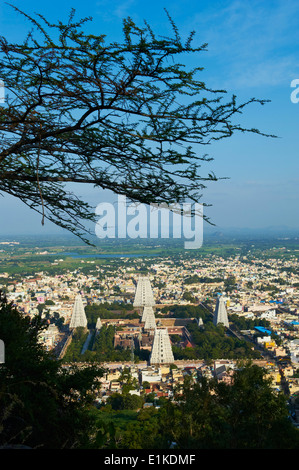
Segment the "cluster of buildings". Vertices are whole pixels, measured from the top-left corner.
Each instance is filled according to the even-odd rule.
[[[121,393],[122,389],[121,380],[121,374],[125,368],[135,381],[135,388],[128,393],[139,395],[145,395],[152,394],[157,399],[163,397],[168,398],[172,397],[174,393],[178,391],[183,384],[187,375],[195,383],[201,375],[210,378],[217,376],[219,380],[227,381],[227,377],[231,377],[231,372],[235,369],[235,364],[229,361],[225,361],[214,362],[210,365],[206,365],[204,361],[186,362],[178,362],[175,367],[163,364],[155,367],[144,364],[135,365],[127,364],[122,367],[112,367],[108,363],[106,372],[100,380],[100,384],[98,396],[98,402],[105,403],[110,396],[114,393]],[[150,406],[147,402],[144,406]],[[224,375],[224,370],[228,372]]]
[[[10,279],[5,284],[8,296],[25,315],[32,316],[39,312],[46,318],[62,319],[64,325],[71,329],[81,326],[88,327],[84,309],[85,305],[118,302],[128,304],[139,311],[140,318],[132,320],[98,318],[96,326],[97,331],[105,324],[113,324],[118,327],[114,339],[115,345],[130,349],[133,340],[139,347],[151,351],[149,364],[138,364],[139,383],[148,382],[160,392],[171,393],[171,387],[187,373],[217,374],[223,380],[229,380],[231,365],[222,364],[221,373],[219,367],[185,361],[174,361],[171,346],[171,335],[180,335],[182,345],[192,346],[192,339],[188,335],[186,324],[194,319],[175,319],[159,315],[161,311],[176,305],[197,305],[206,300],[210,300],[214,307],[214,324],[221,323],[228,327],[231,314],[246,319],[266,319],[270,326],[268,330],[260,331],[258,345],[273,357],[273,361],[268,361],[264,364],[273,374],[273,382],[276,387],[280,386],[280,370],[275,363],[278,359],[289,358],[284,367],[291,391],[295,393],[298,387],[296,373],[299,368],[299,291],[298,258],[248,259],[238,256],[227,258],[212,255],[201,259],[162,257],[146,262],[141,257],[119,263],[117,270],[98,266],[92,261],[94,269],[87,275],[78,270],[59,275],[49,276],[42,272],[32,276],[27,276],[20,282]],[[62,340],[63,334],[57,322],[50,325],[40,338],[49,349],[55,348]],[[125,367],[137,367],[130,364],[108,364],[109,373],[102,386],[111,390],[120,385],[112,377]],[[145,266],[149,275],[140,276],[136,285],[137,272]],[[229,291],[225,291],[225,280],[234,278],[233,286]],[[192,296],[192,300],[187,300],[186,291]],[[252,331],[243,331],[249,337]],[[5,279],[5,272],[0,276]],[[275,334],[279,340],[275,342]]]
[[[209,379],[215,378],[220,382],[231,384],[233,379],[233,374],[238,366],[237,362],[233,360],[217,360],[207,363],[198,359],[197,361],[176,361],[174,365],[170,365],[162,364],[154,366],[150,366],[146,363],[135,364],[129,363],[118,364],[104,363],[105,372],[103,376],[99,381],[99,386],[97,394],[97,402],[104,405],[112,394],[117,393],[122,393],[122,375],[124,371],[127,371],[135,381],[133,389],[129,393],[145,397],[146,402],[144,407],[150,406],[146,397],[150,393],[154,398],[151,402],[162,397],[169,398],[173,397],[174,393],[180,393],[182,386],[187,376],[194,384],[202,377]],[[290,393],[293,395],[299,391],[299,381],[293,378],[292,369],[290,366],[285,369],[285,376],[282,376],[281,371],[274,363],[270,363],[262,359],[252,361],[256,364],[261,367],[267,368],[269,376],[272,381],[272,389],[278,391],[283,389],[282,382],[284,377],[287,377]]]
[[[125,369],[129,370],[132,377],[136,379],[136,388],[130,392],[137,395],[153,393],[156,398],[173,396],[174,390],[184,382],[187,375],[195,382],[202,376],[208,378],[216,378],[227,383],[231,383],[233,373],[237,365],[236,361],[230,360],[221,360],[209,362],[198,360],[185,360],[175,361],[173,356],[170,338],[172,334],[182,334],[188,330],[183,326],[173,326],[168,319],[157,320],[153,311],[156,306],[149,277],[141,275],[138,280],[133,305],[140,312],[140,318],[136,320],[102,320],[98,316],[96,329],[100,329],[103,324],[126,325],[123,329],[115,333],[115,346],[119,345],[124,348],[130,348],[134,340],[139,339],[139,346],[151,351],[149,362],[142,362],[137,365],[132,362],[124,363],[107,363],[102,365],[106,368],[106,373],[101,380],[98,395],[98,401],[104,403],[114,392],[121,392],[122,386],[120,379],[122,373]],[[256,327],[262,335],[257,338],[257,344],[273,356],[273,360],[254,360],[258,365],[267,368],[269,374],[272,379],[272,387],[276,390],[283,390],[287,378],[287,385],[291,394],[299,393],[299,378],[293,375],[296,370],[291,362],[286,363],[283,368],[274,358],[282,358],[287,355],[285,349],[277,346],[271,335],[271,331],[262,327]],[[218,295],[213,315],[213,322],[216,326],[219,322],[229,329],[229,317],[227,312],[229,301],[225,295]],[[86,327],[87,322],[81,295],[77,294],[70,323],[70,328]],[[294,348],[299,347],[299,338],[291,342]],[[190,347],[192,347],[192,338],[188,338]],[[251,331],[244,331],[245,335],[250,335]],[[201,327],[200,318],[197,325]],[[185,322],[194,320],[189,318]],[[293,351],[291,357],[295,356]]]
[[[129,331],[121,332],[117,332],[115,340],[115,346],[119,345],[125,348],[130,347],[132,342],[136,336],[139,338],[141,347],[143,346],[142,341],[144,336],[148,339],[146,347],[150,347],[151,353],[149,361],[151,365],[169,364],[174,363],[174,358],[167,328],[161,328],[157,327],[153,307],[155,306],[155,302],[149,278],[146,276],[139,276],[133,306],[142,312],[138,321],[133,321],[133,325],[129,323]],[[87,320],[82,299],[81,294],[77,294],[74,305],[72,314],[69,325],[70,331],[79,327],[83,328],[87,328]],[[96,329],[99,330],[103,324],[99,316],[96,323]],[[111,324],[111,320],[107,323]],[[126,339],[129,342],[125,343]],[[113,323],[119,323],[118,321]]]

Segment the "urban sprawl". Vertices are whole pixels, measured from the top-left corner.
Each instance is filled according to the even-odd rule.
[[[287,390],[290,397],[295,397],[299,390],[299,278],[297,257],[260,260],[237,256],[224,257],[212,255],[201,259],[181,258],[179,263],[170,256],[147,259],[146,272],[139,272],[145,258],[123,259],[117,264],[117,269],[109,269],[109,260],[103,265],[94,260],[81,260],[82,265],[93,265],[90,273],[75,271],[52,275],[42,272],[26,276],[20,281],[2,271],[1,278],[6,280],[5,285],[8,300],[13,302],[24,314],[32,317],[39,314],[49,322],[48,328],[41,333],[40,340],[48,350],[53,350],[63,361],[75,338],[76,329],[82,329],[86,335],[81,353],[87,350],[103,329],[113,326],[114,330],[113,344],[115,349],[128,351],[129,359],[120,361],[102,361],[106,372],[100,380],[97,398],[99,404],[106,402],[111,394],[122,391],[121,376],[126,369],[135,380],[135,388],[129,392],[136,395],[153,393],[157,397],[172,397],[175,386],[182,384],[186,375],[191,375],[195,381],[198,374],[230,382],[232,373],[238,364],[237,359],[221,357],[205,358],[176,358],[172,348],[191,351],[194,346],[192,334],[195,324],[198,330],[205,331],[205,325],[200,315],[187,317],[172,314],[174,307],[183,309],[191,306],[200,307],[215,326],[222,324],[223,334],[242,339],[258,354],[252,361],[268,369],[275,390]],[[93,324],[89,324],[85,311],[91,306],[115,305],[114,316],[102,318],[99,314]],[[257,326],[247,329],[233,329],[231,318],[250,320],[265,320],[267,326]],[[133,352],[137,349],[148,354],[136,360]],[[135,316],[121,316],[125,310],[135,312]],[[60,259],[53,259],[53,264],[59,265]],[[87,363],[82,360],[79,365],[85,367]],[[192,324],[193,330],[187,329]]]

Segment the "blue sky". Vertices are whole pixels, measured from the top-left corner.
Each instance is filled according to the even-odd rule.
[[[291,102],[291,81],[299,78],[299,3],[295,0],[257,0],[197,1],[193,0],[175,1],[170,0],[145,2],[138,0],[89,0],[85,1],[71,0],[58,1],[12,0],[13,4],[29,13],[40,12],[51,21],[66,19],[71,8],[76,8],[78,17],[93,16],[93,21],[87,27],[95,34],[106,34],[106,42],[121,40],[122,18],[129,16],[138,24],[142,24],[144,18],[157,34],[166,35],[170,28],[163,7],[168,10],[183,37],[192,30],[196,31],[194,44],[208,43],[208,51],[201,55],[200,62],[193,65],[206,67],[201,76],[208,86],[227,89],[228,96],[235,93],[240,103],[253,97],[272,101],[263,107],[255,103],[246,109],[240,121],[246,126],[257,128],[267,133],[276,134],[278,139],[266,138],[252,134],[237,134],[210,147],[209,155],[214,158],[213,162],[205,164],[204,169],[207,174],[211,169],[218,177],[229,177],[229,179],[211,183],[204,192],[204,201],[213,205],[204,211],[219,228],[234,227],[261,228],[271,226],[284,226],[299,230],[298,188],[299,184],[298,144],[299,128],[299,103]],[[5,195],[0,200],[1,221],[6,220],[0,227],[0,234],[16,233],[53,233],[57,229],[48,222],[42,228],[40,217],[16,200]],[[27,21],[11,9],[8,5],[0,2],[0,34],[13,41],[22,39],[30,27]],[[88,200],[94,205],[106,199],[106,195],[84,187],[74,187],[77,194]]]

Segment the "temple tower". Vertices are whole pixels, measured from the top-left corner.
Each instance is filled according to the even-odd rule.
[[[77,293],[75,300],[73,311],[69,327],[71,329],[81,327],[87,328],[87,319],[85,313],[84,307],[81,295]]]
[[[142,315],[141,322],[145,322],[147,317],[150,316],[154,315],[154,314],[152,306],[144,306]]]
[[[150,306],[145,306],[144,309],[141,321],[144,322],[144,329],[146,330],[150,329],[154,329],[156,328],[156,324],[154,312],[152,307]]]
[[[155,331],[150,359],[150,364],[169,364],[174,362],[174,358],[173,354],[170,340],[167,329],[163,328],[164,329],[155,329]]]
[[[216,307],[214,313],[213,321],[214,325],[221,323],[226,327],[228,328],[229,326],[228,318],[224,299],[222,296],[219,296],[217,300]]]
[[[96,330],[100,330],[102,326],[102,323],[100,317],[97,318],[96,326]]]
[[[135,307],[154,306],[155,304],[154,298],[149,278],[145,276],[140,276],[137,283],[137,289],[136,287],[135,297],[133,305]]]

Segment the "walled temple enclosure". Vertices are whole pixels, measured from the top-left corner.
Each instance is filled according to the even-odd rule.
[[[188,331],[185,326],[186,322],[195,320],[192,318],[182,321],[175,319],[162,319],[156,320],[154,311],[155,305],[155,301],[149,277],[147,276],[139,276],[134,299],[133,306],[139,310],[140,318],[135,320],[111,319],[107,320],[97,317],[96,330],[98,332],[104,324],[121,327],[121,330],[116,330],[114,336],[114,347],[133,350],[136,346],[140,349],[145,349],[150,351],[149,365],[171,364],[175,362],[170,339],[171,334],[179,335],[186,344],[192,347],[192,340]],[[87,319],[81,294],[76,294],[72,315],[70,320],[69,327],[71,331],[81,327],[87,330]],[[228,329],[229,325],[224,297],[220,295],[217,299],[216,306],[213,317],[213,322],[215,326],[221,323]],[[82,351],[87,349],[91,334],[87,339]],[[203,325],[201,317],[197,321],[199,328]]]

